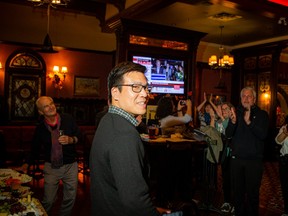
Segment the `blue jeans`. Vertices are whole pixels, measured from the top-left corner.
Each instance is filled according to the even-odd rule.
[[[77,192],[78,178],[78,163],[76,162],[69,164],[64,165],[58,169],[54,169],[51,167],[51,163],[46,162],[44,166],[44,197],[42,202],[45,210],[50,215],[53,205],[57,198],[57,194],[60,181],[62,179],[63,187],[63,199],[59,215],[66,216],[70,215],[75,202]]]

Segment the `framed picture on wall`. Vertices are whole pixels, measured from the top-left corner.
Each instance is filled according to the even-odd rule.
[[[95,97],[99,96],[100,92],[100,80],[99,78],[89,77],[85,77],[75,76],[74,79],[74,95],[76,96]]]

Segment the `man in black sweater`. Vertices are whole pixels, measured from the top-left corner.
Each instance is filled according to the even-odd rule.
[[[235,200],[235,216],[257,216],[259,213],[259,190],[260,188],[263,170],[263,161],[264,141],[268,132],[269,120],[267,112],[255,105],[256,99],[256,93],[254,89],[250,87],[246,87],[242,89],[240,96],[241,98],[241,106],[239,106],[236,112],[232,109],[232,114],[226,130],[226,137],[232,137],[232,150],[231,167],[233,188]],[[247,196],[247,202],[245,202],[245,196]]]
[[[135,117],[142,115],[146,112],[146,106],[148,99],[148,85],[147,80],[144,74],[146,69],[144,66],[130,62],[123,62],[116,66],[110,73],[108,77],[108,93],[109,107],[108,111],[101,120],[95,134],[90,154],[91,189],[92,210],[91,215],[112,216],[157,216],[166,211],[162,209],[161,211],[157,210],[150,199],[149,190],[147,182],[147,166],[144,155],[144,147],[136,127],[139,123]]]

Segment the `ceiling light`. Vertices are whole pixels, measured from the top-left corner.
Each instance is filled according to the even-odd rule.
[[[36,6],[40,6],[46,4],[50,5],[50,6],[54,7],[58,5],[62,5],[66,6],[70,1],[71,0],[27,0],[34,3],[36,3],[35,7]]]
[[[44,39],[42,48],[38,51],[41,52],[50,53],[54,53],[58,52],[53,49],[53,47],[51,39],[49,35],[50,21],[50,7],[56,8],[56,6],[61,5],[67,6],[67,4],[71,1],[69,0],[26,0],[35,3],[34,7],[35,6],[38,6],[47,5],[47,33]]]
[[[207,17],[210,19],[222,22],[226,22],[231,21],[242,18],[242,16],[231,14],[224,12],[223,12]]]
[[[220,26],[221,32],[221,36],[220,34],[221,40],[221,44],[219,48],[219,53],[217,58],[217,55],[212,55],[209,59],[208,63],[211,67],[213,69],[230,69],[233,64],[234,66],[234,60],[233,56],[229,56],[228,54],[225,54],[224,49],[222,45],[222,31],[224,27],[225,26]]]
[[[47,5],[47,33],[44,39],[42,47],[39,51],[38,49],[39,52],[50,53],[54,53],[58,52],[53,49],[53,45],[51,39],[49,35],[50,25],[50,9],[51,7],[56,8],[55,4],[56,5],[67,5],[70,0],[27,0],[36,3],[38,3],[33,6],[38,6]]]

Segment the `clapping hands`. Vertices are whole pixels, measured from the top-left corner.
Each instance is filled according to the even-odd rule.
[[[231,114],[230,118],[232,123],[235,124],[236,124],[237,119],[236,115],[235,108],[231,108]]]

